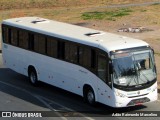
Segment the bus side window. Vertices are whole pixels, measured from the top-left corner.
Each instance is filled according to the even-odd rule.
[[[54,38],[52,38],[48,37],[47,40],[46,47],[47,55],[52,56],[50,57],[55,57],[56,59],[57,55],[57,40]]]
[[[46,39],[43,35],[39,35],[39,53],[45,54],[46,53],[45,50],[45,46],[46,42],[45,44],[46,40],[44,39]]]
[[[11,37],[12,31],[11,33],[11,28],[8,28],[8,43],[11,44]]]
[[[79,47],[79,64],[84,66],[88,68],[91,68],[91,49],[86,47]]]
[[[35,43],[35,41],[34,36],[35,38],[34,34],[30,33],[29,32],[29,37],[28,46],[29,50],[30,50],[34,51],[36,46],[37,45],[39,44],[37,43]]]
[[[45,41],[46,42],[45,36],[36,34],[34,37],[34,50],[39,53],[44,54],[46,53],[45,47],[46,45]]]
[[[65,57],[65,42],[61,41],[58,41],[58,46],[57,50],[58,48],[57,52],[58,58],[63,60]]]
[[[8,43],[8,28],[4,26],[2,26],[2,33],[3,41],[4,43]]]
[[[19,47],[26,49],[28,49],[28,32],[27,31],[19,30]]]
[[[72,43],[66,42],[65,45],[65,60],[66,60],[73,63],[77,63],[78,61],[78,51],[77,47],[78,49],[77,45],[76,45]]]
[[[17,46],[18,44],[18,34],[17,29],[13,28],[12,27],[11,34],[11,44]]]
[[[96,51],[93,49],[91,49],[91,68],[94,69],[95,69],[96,65]]]

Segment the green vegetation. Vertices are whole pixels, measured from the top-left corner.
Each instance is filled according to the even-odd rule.
[[[151,4],[154,5],[160,5],[160,3],[153,3],[155,4]]]
[[[130,15],[130,12],[134,12],[130,9],[126,8],[122,8],[120,9],[111,11],[107,11],[99,12],[98,11],[92,12],[87,12],[83,13],[81,17],[85,20],[95,19],[94,20],[96,19],[101,20],[103,19],[115,21],[117,17],[122,17],[128,15]]]
[[[141,9],[143,10],[139,10],[142,12],[147,12],[147,10]]]
[[[156,55],[160,56],[160,53],[159,52],[155,52],[155,56]]]

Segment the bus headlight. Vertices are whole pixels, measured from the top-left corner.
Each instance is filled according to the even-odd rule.
[[[126,96],[118,91],[115,92],[116,96],[122,97],[122,98],[126,97]]]

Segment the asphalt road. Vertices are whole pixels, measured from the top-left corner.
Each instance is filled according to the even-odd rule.
[[[105,119],[104,115],[111,115],[113,111],[114,112],[127,112],[129,113],[135,111],[160,111],[160,102],[158,101],[141,106],[133,107],[132,108],[114,109],[109,107],[101,104],[98,104],[94,107],[88,105],[88,104],[84,103],[82,97],[76,95],[71,93],[49,85],[42,83],[40,83],[38,87],[35,87],[30,84],[28,78],[13,71],[9,69],[4,67],[2,61],[2,56],[0,53],[0,111],[51,111],[52,117],[48,117],[47,119],[61,119],[65,120],[70,119],[85,119],[89,120],[100,119]],[[134,119],[134,117],[129,117],[131,118],[125,117],[114,117],[111,119],[119,120],[123,119],[130,120]],[[146,118],[149,119],[155,119],[152,117]],[[71,118],[67,116],[77,116]],[[145,117],[143,118],[138,118],[141,119],[146,119]],[[41,119],[45,119],[47,118],[43,118]],[[76,117],[79,116],[79,118]],[[104,117],[99,117],[102,116]]]

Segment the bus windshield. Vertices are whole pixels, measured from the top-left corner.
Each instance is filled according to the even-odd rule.
[[[154,62],[153,54],[151,50],[143,50],[145,51],[127,52],[117,53],[113,55],[112,54],[113,70],[113,83],[118,86],[123,87],[137,87],[144,86],[148,84],[156,79],[156,73],[155,69]]]

